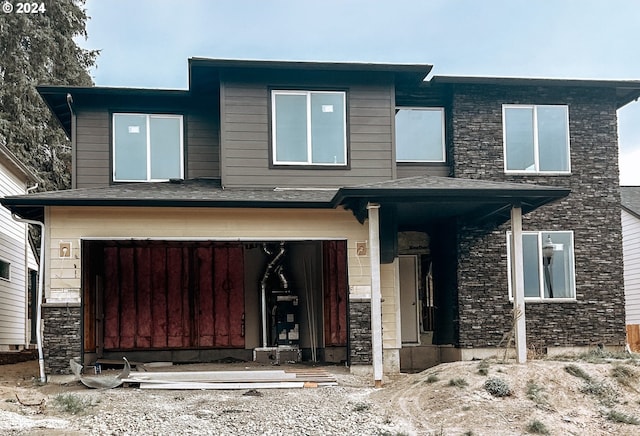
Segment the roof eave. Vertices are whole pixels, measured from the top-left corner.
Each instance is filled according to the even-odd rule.
[[[4,161],[12,172],[21,177],[24,182],[37,182],[41,179],[30,169],[24,164],[4,145],[0,144],[0,157],[2,157]]]

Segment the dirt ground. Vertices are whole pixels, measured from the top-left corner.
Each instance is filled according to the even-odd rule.
[[[370,411],[372,421],[377,413],[388,423],[401,422],[402,426],[386,430],[364,430],[359,434],[414,435],[513,435],[536,434],[571,435],[640,435],[640,359],[634,355],[612,355],[596,352],[578,359],[552,360],[532,360],[522,365],[494,360],[488,360],[443,364],[416,374],[402,374],[386,380],[383,389],[372,389],[369,379],[351,375],[343,368],[328,368],[336,374],[340,386],[349,388],[348,395],[357,395]],[[98,397],[104,394],[97,390],[89,390],[76,382],[63,385],[48,384],[42,387],[36,382],[38,369],[36,360],[0,366],[0,421],[4,411],[31,419],[52,420],[68,418],[68,413],[52,406],[54,397],[62,394],[73,393]],[[117,389],[137,391],[134,400],[150,410],[166,408],[167,405],[143,399],[155,395],[132,387]],[[14,430],[13,434],[79,434],[33,428],[25,433]],[[112,407],[108,403],[102,402],[99,409]],[[493,393],[505,396],[494,396],[487,390],[494,386]],[[111,434],[129,433],[115,431]],[[295,392],[285,393],[296,396]]]

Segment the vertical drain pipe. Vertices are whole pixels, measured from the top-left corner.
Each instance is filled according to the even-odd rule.
[[[36,337],[38,352],[38,358],[40,374],[40,382],[45,383],[46,381],[46,377],[44,367],[44,362],[42,342],[41,323],[41,313],[42,311],[41,306],[43,298],[44,270],[45,246],[45,227],[43,222],[19,218],[12,212],[12,217],[15,221],[39,226],[41,230],[40,251],[40,258],[37,300],[36,327]]]
[[[285,252],[284,241],[280,242],[280,250],[276,256],[271,261],[268,265],[261,281],[261,300],[262,322],[262,347],[268,347],[267,330],[267,316],[266,285],[269,277],[274,267]],[[263,245],[263,250],[266,254],[270,255],[274,254],[269,249],[265,242]],[[287,285],[285,277],[280,275],[280,279],[283,281],[283,285]]]

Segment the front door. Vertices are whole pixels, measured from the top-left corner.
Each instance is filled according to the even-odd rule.
[[[418,293],[418,257],[414,255],[403,255],[399,257],[399,273],[400,295],[401,323],[401,339],[403,344],[419,344],[419,316]]]

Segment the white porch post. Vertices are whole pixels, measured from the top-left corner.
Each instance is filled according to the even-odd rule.
[[[522,228],[522,211],[520,205],[513,204],[511,210],[511,224],[512,230],[511,253],[511,270],[512,286],[514,301],[515,333],[516,359],[516,363],[525,363],[527,359],[526,326],[524,295],[524,276]]]
[[[372,345],[372,354],[374,377],[374,382],[376,387],[381,387],[383,375],[382,342],[381,293],[380,264],[379,218],[379,211],[380,205],[369,203],[367,206],[368,213],[369,235],[369,247],[371,278],[371,323]]]

